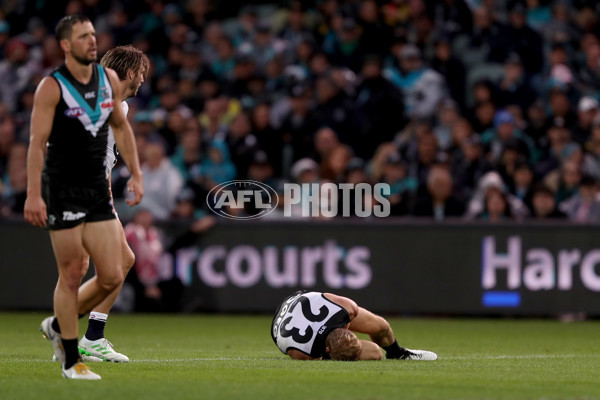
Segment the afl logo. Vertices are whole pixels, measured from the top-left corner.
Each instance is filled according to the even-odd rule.
[[[249,180],[235,180],[222,183],[216,186],[208,193],[207,200],[207,204],[211,210],[220,216],[230,219],[244,220],[255,219],[263,217],[274,211],[277,206],[279,201],[277,193],[270,186],[260,182]]]
[[[80,107],[76,107],[72,108],[66,109],[64,113],[65,115],[66,116],[70,118],[77,118],[85,114],[85,112],[84,108]]]

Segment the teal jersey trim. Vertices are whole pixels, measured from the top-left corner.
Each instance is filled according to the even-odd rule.
[[[85,109],[87,114],[94,125],[97,123],[101,116],[101,111],[100,104],[104,102],[104,92],[105,85],[104,72],[101,65],[97,65],[99,81],[96,105],[94,109],[92,109],[76,88],[72,85],[70,81],[59,72],[55,72],[55,77],[63,83],[73,97],[81,107]]]

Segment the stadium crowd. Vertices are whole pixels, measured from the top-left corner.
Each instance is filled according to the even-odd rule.
[[[96,28],[99,55],[116,45],[131,44],[147,53],[153,66],[148,80],[130,102],[129,114],[143,165],[145,196],[140,207],[156,221],[198,221],[192,230],[203,231],[212,224],[201,219],[207,213],[206,194],[214,185],[234,179],[254,179],[280,189],[282,182],[386,182],[391,188],[392,215],[427,217],[441,220],[452,217],[489,221],[558,218],[581,222],[600,221],[600,3],[595,1],[533,0],[347,0],[287,1],[275,4],[200,0],[84,0],[40,1],[4,1],[0,16],[0,218],[21,215],[26,194],[26,158],[32,100],[37,82],[64,60],[52,32],[56,23],[64,14],[88,14]],[[113,192],[117,202],[125,197],[126,167],[116,167],[112,176]]]

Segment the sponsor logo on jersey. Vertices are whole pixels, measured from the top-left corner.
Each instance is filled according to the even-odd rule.
[[[318,334],[323,334],[327,328],[327,325],[324,325],[319,329]]]
[[[66,116],[70,118],[77,118],[85,114],[86,113],[84,108],[80,107],[72,107],[74,108],[70,108],[66,109],[64,113],[65,115]]]
[[[113,108],[114,106],[114,101],[110,100],[111,101],[107,101],[100,104],[100,107],[104,109],[109,108]]]
[[[96,92],[94,91],[90,92],[86,92],[84,95],[84,98],[87,99],[91,99],[96,97]]]
[[[78,220],[86,216],[86,214],[82,212],[78,212],[74,213],[70,211],[64,211],[63,214],[63,221],[73,221]]]
[[[110,94],[108,90],[105,86],[101,86],[98,91],[101,97],[105,99],[110,97]]]

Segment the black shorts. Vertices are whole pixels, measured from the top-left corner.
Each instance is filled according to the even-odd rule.
[[[42,180],[42,188],[43,198],[46,203],[48,219],[46,227],[50,230],[55,230],[72,228],[84,222],[95,222],[109,220],[117,218],[107,184],[100,183],[94,186],[69,186],[62,183],[53,182],[45,175]]]

